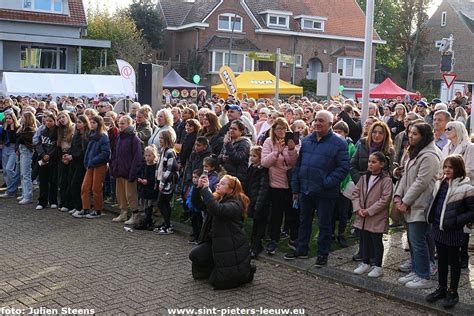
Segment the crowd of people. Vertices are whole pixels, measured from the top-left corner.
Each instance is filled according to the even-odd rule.
[[[452,307],[459,301],[457,292],[461,268],[468,267],[469,228],[474,219],[474,145],[468,134],[472,101],[469,96],[458,95],[448,105],[436,99],[408,102],[401,99],[377,101],[369,104],[369,117],[362,123],[360,104],[352,99],[338,99],[321,102],[294,96],[276,105],[269,99],[207,97],[204,91],[198,100],[172,100],[154,114],[150,106],[134,102],[126,112],[118,111],[109,99],[94,101],[63,97],[54,102],[50,96],[44,100],[26,97],[13,97],[0,100],[2,164],[5,190],[1,198],[17,198],[19,205],[34,204],[37,211],[49,208],[70,214],[76,218],[101,218],[105,203],[116,203],[121,212],[113,221],[165,235],[174,233],[171,221],[175,198],[183,207],[182,220],[191,220],[193,231],[190,242],[196,244],[190,255],[195,279],[208,279],[216,289],[234,287],[252,281],[256,268],[251,262],[263,251],[275,256],[282,239],[287,239],[290,251],[283,256],[288,260],[308,258],[315,214],[318,218],[316,266],[326,266],[332,241],[347,248],[347,235],[352,225],[359,239],[359,250],[352,259],[360,262],[353,273],[381,277],[384,248],[382,238],[389,227],[406,226],[411,257],[399,267],[408,274],[398,280],[408,288],[434,288],[430,277],[438,272],[440,285],[426,299],[431,302],[444,298],[444,307]],[[252,231],[248,237],[244,230],[245,218],[252,218]],[[36,181],[39,185],[39,198],[33,202],[33,188]],[[161,225],[154,221],[158,210],[162,218]]]

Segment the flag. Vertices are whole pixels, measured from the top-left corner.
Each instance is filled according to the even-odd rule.
[[[136,76],[134,68],[127,62],[123,60],[119,59],[116,60],[120,74],[123,80],[124,87],[126,96],[128,96],[132,99],[135,99],[136,93]]]

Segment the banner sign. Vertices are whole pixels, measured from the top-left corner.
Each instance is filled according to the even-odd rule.
[[[294,56],[290,55],[282,54],[280,54],[280,61],[283,63],[290,64],[294,64],[295,62],[295,60]]]
[[[226,89],[229,94],[236,95],[237,91],[237,87],[236,80],[234,74],[232,70],[229,66],[225,65],[224,65],[220,68],[219,73],[219,75]]]
[[[127,62],[123,60],[119,59],[116,60],[118,66],[119,72],[122,77],[126,95],[132,99],[134,99],[136,95],[136,76],[134,68]]]
[[[263,61],[276,61],[276,57],[275,53],[263,52],[251,52],[249,55],[250,58],[254,60]]]

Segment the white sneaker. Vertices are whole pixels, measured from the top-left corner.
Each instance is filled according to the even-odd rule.
[[[57,207],[57,205],[55,204],[51,204],[50,207],[52,209],[56,209]]]
[[[126,215],[122,216],[122,214],[118,216],[112,219],[114,220],[111,221],[116,222],[123,222],[127,221],[127,217]]]
[[[425,289],[432,288],[434,285],[432,281],[430,280],[421,278],[417,276],[411,281],[406,283],[405,286],[409,288],[418,289]]]
[[[75,211],[71,214],[73,217],[77,217],[77,216],[80,212],[80,210],[73,210]]]
[[[372,270],[368,273],[368,277],[375,278],[377,278],[383,275],[383,269],[382,267],[374,266]]]
[[[69,210],[68,213],[72,215],[73,214],[78,211],[75,209],[71,209],[73,210]]]
[[[371,266],[369,264],[361,263],[360,263],[357,268],[353,271],[354,274],[358,274],[359,275],[363,274],[367,272],[371,269]]]
[[[59,210],[62,212],[69,212],[69,209],[65,207],[61,207]]]
[[[405,261],[399,266],[399,270],[402,272],[404,272],[408,273],[412,271],[412,263],[411,258]]]
[[[30,200],[23,199],[18,202],[19,205],[23,205],[32,203],[32,201]]]
[[[21,201],[23,198],[23,196],[18,196],[17,199],[17,201]]]
[[[417,277],[415,273],[413,272],[412,272],[407,275],[398,279],[398,282],[402,284],[405,284],[411,281]]]
[[[127,225],[133,225],[138,222],[138,218],[136,217],[138,217],[136,213],[132,213],[132,215],[129,220],[125,221],[124,224]]]
[[[44,207],[41,205],[37,205],[35,209],[38,210],[43,210]]]
[[[431,276],[435,276],[436,275],[438,271],[438,267],[436,262],[430,262],[430,274]]]

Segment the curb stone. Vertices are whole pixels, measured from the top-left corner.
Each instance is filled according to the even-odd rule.
[[[379,280],[374,280],[361,276],[355,275],[341,269],[329,266],[318,268],[312,265],[308,268],[307,261],[313,259],[302,260],[298,259],[290,261],[285,260],[280,256],[271,256],[262,253],[258,259],[272,264],[282,265],[295,270],[303,272],[335,282],[343,284],[381,296],[390,299],[428,310],[438,314],[449,315],[474,315],[474,306],[460,302],[451,310],[447,310],[442,307],[441,302],[430,304],[426,302],[424,294],[420,294],[417,290],[411,289],[387,282]],[[182,223],[172,222],[173,227],[178,235],[187,236],[191,233],[191,227]],[[108,205],[105,209],[109,212],[119,214],[118,210]]]

